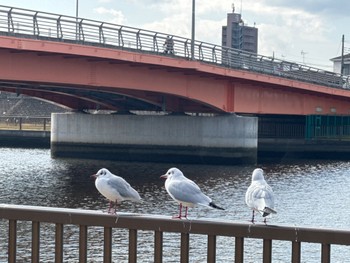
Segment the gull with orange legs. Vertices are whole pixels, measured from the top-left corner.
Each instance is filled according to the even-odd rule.
[[[175,201],[179,203],[179,215],[172,217],[180,219],[184,217],[187,219],[188,211],[188,207],[194,207],[198,205],[224,210],[211,201],[213,200],[207,196],[202,192],[197,184],[191,180],[185,177],[179,169],[175,168],[172,168],[167,171],[168,172],[160,177],[166,179],[165,184],[165,188],[168,193]],[[185,207],[185,216],[182,215],[182,208]]]
[[[129,183],[125,181],[122,177],[117,176],[113,174],[106,168],[101,168],[97,173],[92,175],[92,177],[96,178],[95,185],[98,191],[105,197],[110,201],[108,213],[112,214],[116,214],[117,205],[121,203],[122,201],[126,200],[138,202],[142,202],[140,195],[135,189],[131,187]],[[112,211],[112,207],[114,207],[114,212]]]

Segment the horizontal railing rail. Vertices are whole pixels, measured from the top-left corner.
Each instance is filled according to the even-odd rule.
[[[19,226],[21,221],[30,222],[31,243],[30,255],[32,262],[40,262],[40,257],[44,255],[39,251],[48,244],[42,240],[41,228],[45,223],[53,224],[54,236],[50,239],[54,241],[54,250],[51,259],[55,258],[55,262],[63,262],[64,256],[64,242],[65,230],[69,231],[68,236],[73,236],[72,230],[67,226],[76,225],[78,228],[77,244],[71,245],[78,251],[77,256],[80,262],[87,262],[89,248],[93,250],[95,245],[103,244],[103,262],[112,262],[113,254],[113,245],[112,231],[116,229],[125,229],[128,233],[127,242],[128,252],[124,251],[129,262],[137,262],[139,256],[137,252],[141,245],[145,245],[149,249],[144,249],[142,254],[151,253],[153,262],[162,262],[165,248],[169,247],[164,238],[165,233],[178,233],[180,241],[180,262],[188,262],[191,251],[190,240],[191,235],[203,235],[207,241],[205,245],[207,262],[216,262],[217,240],[218,236],[230,237],[234,242],[234,247],[227,245],[223,248],[233,255],[236,262],[244,262],[245,241],[252,239],[262,240],[263,244],[262,250],[262,260],[257,260],[265,263],[272,261],[272,241],[279,240],[288,241],[291,252],[291,262],[301,262],[301,246],[304,242],[320,244],[321,262],[330,262],[331,256],[331,245],[350,245],[350,231],[340,230],[299,227],[278,226],[274,225],[254,224],[247,222],[238,222],[227,220],[216,220],[206,219],[184,220],[172,219],[168,216],[133,214],[120,213],[116,216],[96,211],[89,210],[43,207],[0,204],[0,222],[7,222],[8,231],[1,230],[2,234],[7,232],[8,262],[16,262],[17,256],[17,248],[20,239],[24,242],[20,234],[24,232]],[[103,227],[103,241],[89,245],[89,231],[97,227]],[[143,231],[151,231],[154,237],[147,242],[140,242]],[[70,255],[70,260],[78,260],[73,259]],[[3,243],[0,247],[5,247]]]
[[[36,131],[34,130],[43,131],[50,131],[51,127],[51,117],[46,117],[24,116],[0,116],[0,129],[5,130],[25,130]]]
[[[139,52],[146,52],[171,56],[182,57],[186,59],[193,59],[208,63],[214,64],[224,67],[245,70],[313,83],[336,88],[350,88],[350,81],[349,76],[345,76],[332,72],[289,61],[280,60],[273,57],[265,56],[247,52],[240,50],[199,41],[194,41],[194,55],[191,54],[191,39],[184,38],[178,36],[120,25],[74,17],[36,11],[5,6],[0,6],[0,34],[18,37],[30,37],[44,40],[59,41],[113,48],[128,49]],[[166,42],[169,36],[170,42]]]

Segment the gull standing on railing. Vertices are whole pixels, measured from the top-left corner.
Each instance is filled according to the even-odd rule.
[[[129,183],[125,181],[122,177],[117,176],[113,174],[106,168],[101,168],[96,174],[90,175],[95,178],[95,185],[97,189],[103,196],[107,198],[110,202],[108,213],[116,214],[117,206],[119,204],[123,201],[126,200],[141,202],[141,198],[139,194],[135,189],[131,187]],[[111,211],[114,203],[114,213]]]
[[[266,218],[268,215],[278,213],[274,209],[274,194],[272,189],[264,179],[263,171],[261,168],[257,168],[253,171],[251,184],[247,189],[245,197],[245,201],[248,207],[252,209],[253,212],[251,222],[254,223],[254,217],[255,211],[259,212],[264,218],[264,223],[266,223]]]
[[[185,213],[184,218],[188,219],[187,218],[188,211],[188,207],[193,207],[199,205],[210,207],[222,210],[225,210],[213,203],[211,198],[202,193],[198,185],[191,180],[185,177],[179,169],[175,168],[172,168],[167,171],[168,172],[160,177],[166,179],[165,184],[165,188],[168,193],[173,199],[179,203],[179,215],[172,217],[182,219],[182,207],[185,207]]]

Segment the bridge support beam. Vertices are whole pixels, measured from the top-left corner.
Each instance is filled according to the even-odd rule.
[[[153,115],[95,115],[79,113],[54,113],[52,117],[51,136],[51,152],[53,157],[71,157],[105,159],[125,161],[145,161],[218,164],[232,164],[257,163],[257,117],[239,117],[235,115],[227,115],[211,117],[180,115],[157,116]]]

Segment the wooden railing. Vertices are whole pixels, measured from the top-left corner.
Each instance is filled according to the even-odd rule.
[[[256,224],[226,220],[179,220],[163,216],[121,213],[116,216],[97,211],[87,210],[0,204],[0,231],[2,236],[7,234],[7,238],[1,238],[0,240],[8,240],[8,262],[22,262],[18,255],[17,248],[23,240],[24,230],[18,227],[23,222],[30,222],[31,248],[25,251],[31,255],[25,257],[28,261],[37,262],[42,262],[43,253],[39,251],[50,244],[47,240],[42,240],[44,234],[40,230],[43,225],[50,224],[53,235],[54,248],[51,257],[51,261],[64,262],[64,251],[66,247],[67,237],[75,234],[69,229],[66,235],[67,226],[76,226],[78,230],[77,244],[70,244],[77,252],[77,258],[68,257],[72,261],[87,262],[89,258],[89,249],[94,249],[94,246],[103,245],[100,262],[115,262],[113,258],[114,234],[112,235],[113,230],[127,230],[128,251],[120,251],[129,262],[138,262],[139,255],[138,250],[141,245],[148,248],[141,253],[151,254],[151,261],[158,262],[163,262],[164,253],[169,246],[163,236],[167,233],[178,233],[180,241],[179,262],[190,262],[190,254],[193,247],[190,243],[192,235],[201,235],[207,240],[202,243],[207,262],[216,262],[217,253],[217,237],[230,237],[234,243],[234,247],[228,244],[224,246],[225,251],[234,256],[235,262],[244,262],[245,240],[250,239],[257,239],[263,241],[262,254],[262,259],[256,258],[258,262],[272,262],[272,241],[281,240],[288,241],[287,245],[291,252],[291,262],[301,262],[301,246],[303,242],[317,243],[321,245],[321,263],[330,262],[331,256],[331,245],[350,245],[350,231],[344,231],[328,229],[322,229]],[[90,245],[91,237],[88,232],[98,227],[103,228],[100,237],[104,240]],[[153,234],[146,241],[142,241],[142,231],[148,231]],[[0,244],[0,249],[6,247],[6,244]],[[95,257],[94,262],[100,261]],[[45,227],[45,234],[49,233]]]

